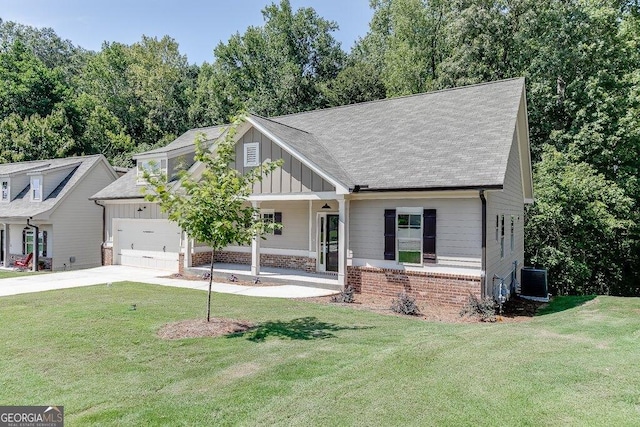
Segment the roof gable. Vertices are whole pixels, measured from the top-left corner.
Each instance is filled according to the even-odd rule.
[[[0,165],[0,174],[3,169],[12,171],[12,177],[16,176],[22,167],[22,174],[29,175],[35,170],[44,176],[49,172],[68,171],[52,191],[45,195],[42,201],[34,202],[28,197],[29,185],[20,189],[16,197],[12,201],[0,203],[0,218],[12,218],[35,217],[39,215],[47,215],[54,211],[73,190],[98,164],[102,163],[110,170],[114,180],[117,176],[102,154],[87,156],[72,157],[61,159],[52,159],[39,162],[29,162]],[[37,163],[36,167],[30,167]]]

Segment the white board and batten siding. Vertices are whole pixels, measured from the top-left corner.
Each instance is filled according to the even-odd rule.
[[[486,196],[487,200],[487,256],[486,285],[485,289],[487,297],[493,295],[496,286],[500,283],[493,280],[494,275],[505,279],[508,286],[511,282],[511,273],[514,267],[514,261],[518,262],[517,275],[518,282],[520,280],[519,271],[524,261],[524,200],[519,147],[516,130],[509,155],[503,190],[499,191],[488,191]],[[504,253],[501,257],[501,219],[503,215],[505,223],[504,244]],[[514,247],[512,251],[511,247],[510,227],[512,216],[514,220]],[[496,232],[496,220],[498,220],[498,228]]]
[[[388,199],[354,200],[350,201],[349,247],[352,252],[354,265],[375,264],[373,265],[390,268],[404,267],[394,261],[384,261],[384,210],[407,207],[416,207],[436,210],[436,248],[437,266],[448,266],[464,268],[479,272],[481,264],[481,203],[479,198]],[[424,269],[432,268],[433,264],[427,264]]]
[[[244,166],[244,143],[259,143],[259,151],[260,163],[282,159],[283,165],[277,168],[260,182],[254,184],[253,194],[277,194],[300,193],[335,191],[335,187],[329,183],[293,156],[253,127],[240,137],[236,146],[236,159],[233,167],[245,174],[252,168]]]
[[[52,234],[48,237],[51,241],[53,261],[52,269],[55,270],[87,268],[102,265],[101,245],[103,240],[102,231],[102,208],[88,199],[115,179],[104,163],[100,161],[95,166],[75,187],[51,215]]]

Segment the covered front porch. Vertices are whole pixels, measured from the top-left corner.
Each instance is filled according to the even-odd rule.
[[[266,281],[272,280],[319,284],[334,289],[342,289],[346,284],[347,276],[349,200],[334,192],[316,193],[302,194],[264,194],[251,196],[249,200],[265,221],[272,221],[282,224],[282,228],[274,233],[253,239],[251,246],[231,246],[222,251],[216,253],[214,267],[221,277],[233,275],[247,276],[251,280],[257,277]],[[191,271],[198,266],[198,273],[211,263],[210,248],[188,241],[182,253],[187,254],[183,262],[184,269]]]

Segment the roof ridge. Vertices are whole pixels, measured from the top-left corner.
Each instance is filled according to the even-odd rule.
[[[266,120],[272,123],[292,129],[311,135],[314,135],[309,132],[302,129],[297,128],[271,119],[267,117],[265,117],[255,113],[250,113],[250,115]]]
[[[272,119],[285,118],[295,116],[299,116],[324,111],[341,109],[358,106],[384,102],[430,95],[446,92],[471,88],[476,87],[496,84],[503,83],[515,80],[525,79],[526,78],[522,76],[486,82],[482,82],[468,85],[440,89],[432,91],[380,99],[362,102],[331,107],[305,111],[304,112],[292,113],[273,117],[269,120],[276,121]]]

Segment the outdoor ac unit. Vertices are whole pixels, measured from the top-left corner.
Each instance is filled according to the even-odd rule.
[[[521,271],[521,295],[525,296],[547,298],[548,296],[547,273],[547,269],[538,269],[530,267],[524,267]]]

